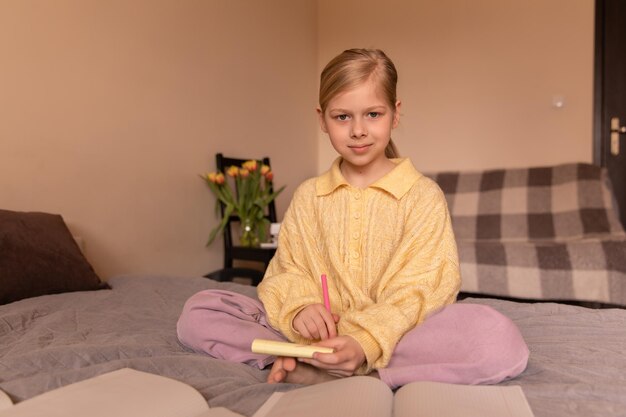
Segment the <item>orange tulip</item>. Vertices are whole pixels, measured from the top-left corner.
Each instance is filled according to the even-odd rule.
[[[242,165],[243,168],[248,170],[249,172],[256,171],[257,167],[257,161],[255,160],[249,160],[245,162]]]
[[[231,177],[235,177],[239,175],[239,168],[236,166],[231,166],[226,170],[226,174],[230,176]]]
[[[226,168],[224,173],[220,172],[212,172],[201,175],[206,181],[210,189],[217,196],[216,205],[220,203],[227,212],[238,216],[243,224],[250,220],[259,228],[250,226],[250,234],[241,236],[240,241],[255,246],[260,239],[264,239],[264,229],[266,225],[266,219],[261,220],[266,209],[266,205],[273,201],[283,190],[284,186],[275,191],[272,185],[273,173],[268,165],[264,165],[256,160],[247,160],[240,166],[230,166]],[[207,244],[211,243],[223,230],[228,221],[223,220],[212,230]],[[231,180],[227,180],[230,176]]]

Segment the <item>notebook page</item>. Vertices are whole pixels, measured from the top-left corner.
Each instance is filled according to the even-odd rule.
[[[287,392],[274,394],[268,401],[275,402],[272,408],[263,406],[252,417],[282,417],[287,416],[310,417],[344,417],[348,416],[371,417],[391,417],[393,398],[392,393],[386,385],[376,378],[364,376],[357,376],[306,387]]]
[[[0,416],[21,417],[66,417],[70,416],[109,417],[153,417],[157,416],[180,417],[194,417],[207,410],[208,406],[201,394],[189,385],[169,378],[129,369],[121,369],[59,388],[21,402],[6,410],[0,412]]]
[[[4,391],[0,390],[0,411],[7,409],[13,406],[13,404],[10,398]]]
[[[210,408],[194,417],[244,417],[243,415],[234,412],[224,407],[219,407],[215,408]]]
[[[416,382],[403,387],[396,393],[394,407],[394,417],[533,417],[533,414],[520,386],[457,385],[431,382]]]

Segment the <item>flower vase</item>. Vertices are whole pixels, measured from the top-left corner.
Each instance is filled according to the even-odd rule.
[[[243,218],[241,220],[240,241],[240,245],[246,247],[260,247],[259,230],[260,224],[251,218]]]

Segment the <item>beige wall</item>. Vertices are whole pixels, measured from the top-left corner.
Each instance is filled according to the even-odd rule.
[[[319,68],[343,49],[354,47],[374,47],[384,49],[397,65],[400,76],[398,93],[403,102],[401,125],[393,134],[402,155],[411,157],[418,169],[429,171],[541,165],[572,161],[592,162],[592,108],[594,0],[417,0],[411,1],[389,0],[383,3],[371,0],[319,0]],[[327,169],[335,154],[325,137],[319,134],[319,171]],[[565,106],[559,109],[552,106],[553,96],[565,97]]]
[[[472,0],[390,0],[383,3],[366,0],[201,0],[54,0],[1,0],[0,5],[0,208],[29,211],[48,211],[62,214],[74,233],[84,237],[87,256],[103,277],[124,273],[202,274],[220,266],[222,253],[220,241],[208,248],[203,245],[216,220],[213,214],[214,199],[197,174],[214,169],[214,154],[219,151],[236,156],[271,156],[278,185],[289,185],[278,201],[279,212],[284,212],[297,183],[327,168],[335,153],[319,133],[314,111],[319,70],[327,60],[345,48],[359,46],[384,48],[400,69],[400,95],[404,102],[402,123],[394,135],[403,154],[410,156],[421,170],[458,169],[548,164],[564,161],[591,161],[593,0]],[[550,107],[554,94],[565,95],[565,108]]]
[[[204,246],[211,227],[215,224],[214,199],[197,174],[214,169],[214,154],[219,151],[235,156],[271,156],[278,185],[289,185],[277,206],[283,212],[296,185],[316,172],[316,127],[311,108],[315,100],[316,41],[316,3],[285,0],[243,1],[115,0],[111,1],[57,0],[53,1],[1,0],[0,9],[0,208],[16,210],[62,213],[73,232],[84,237],[87,256],[103,277],[124,273],[202,274],[221,266],[221,241],[208,248]]]

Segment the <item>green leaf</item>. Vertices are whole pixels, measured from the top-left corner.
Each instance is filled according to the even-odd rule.
[[[219,232],[223,232],[224,228],[226,225],[230,216],[233,212],[234,208],[231,204],[227,204],[225,208],[224,215],[219,225],[212,230],[210,234],[209,239],[206,246],[209,246],[215,239]]]

